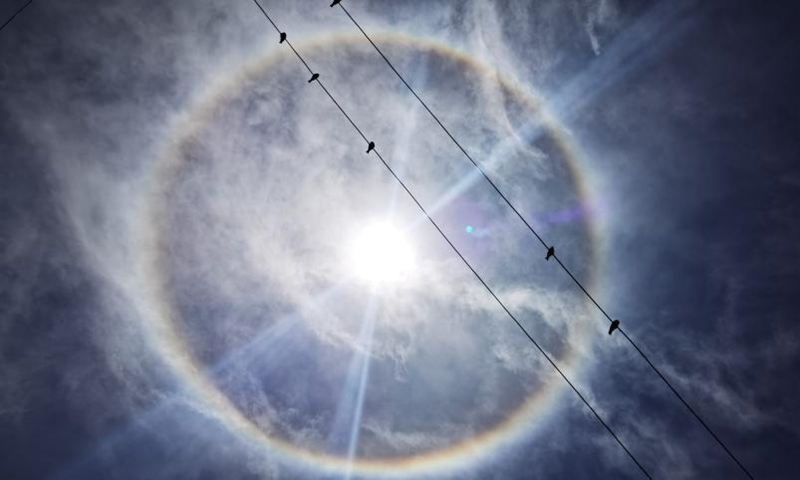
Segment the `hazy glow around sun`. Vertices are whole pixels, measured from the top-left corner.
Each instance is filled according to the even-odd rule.
[[[404,237],[401,231],[387,222],[376,222],[364,228],[356,234],[350,247],[350,265],[355,276],[361,280],[373,284],[380,284],[395,283],[406,279],[413,270],[414,262],[414,255],[411,247]]]

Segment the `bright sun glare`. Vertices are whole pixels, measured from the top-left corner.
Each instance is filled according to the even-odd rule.
[[[370,225],[357,234],[351,246],[351,265],[356,276],[362,280],[372,284],[380,284],[395,283],[406,278],[411,271],[414,261],[412,249],[400,230],[387,223],[383,222]]]

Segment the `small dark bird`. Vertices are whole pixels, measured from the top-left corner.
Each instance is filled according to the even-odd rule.
[[[547,254],[545,259],[548,261],[549,261],[549,259],[555,255],[555,248],[552,246],[548,248]]]
[[[313,73],[312,76],[308,82],[309,83],[311,83],[319,78],[319,74],[317,73]]]
[[[341,2],[341,0],[333,0],[333,1],[330,6],[331,7],[333,7]]]
[[[368,151],[367,149],[366,153],[370,153],[375,147],[375,143],[371,141],[370,140],[368,147]]]
[[[287,36],[288,35],[284,32],[280,32],[280,38],[279,43],[281,43],[281,44],[286,40]]]
[[[617,329],[619,328],[620,322],[618,319],[614,319],[616,320],[613,320],[610,326],[608,333],[610,335]]]

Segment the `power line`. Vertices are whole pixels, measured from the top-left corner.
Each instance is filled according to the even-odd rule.
[[[370,143],[370,147],[390,174],[396,180],[455,253],[484,287],[492,297],[519,328],[528,339],[544,357],[576,394],[647,478],[652,480],[651,476],[643,466],[589,402],[533,337],[529,333],[515,316],[507,307],[447,236],[389,164],[367,138],[362,131],[324,85],[317,75],[294,47],[288,39],[284,40],[298,59],[312,75],[312,81],[316,81],[325,93],[349,122],[366,143]],[[257,0],[253,0],[263,14],[279,35],[283,33]]]
[[[476,168],[495,191],[505,202],[509,207],[546,249],[551,248],[496,185],[484,170],[452,134],[399,72],[387,57],[345,7],[341,2],[337,4],[368,41],[389,67],[453,142]],[[708,425],[639,347],[622,328],[616,327],[620,332],[659,377],[724,450],[749,478],[754,480],[753,476],[732,452]],[[614,320],[556,255],[551,255],[560,266],[606,318],[611,324]]]
[[[2,31],[7,25],[11,23],[12,20],[30,5],[33,1],[34,0],[28,0],[28,2],[26,3],[21,7],[7,20],[0,27],[0,31]]]

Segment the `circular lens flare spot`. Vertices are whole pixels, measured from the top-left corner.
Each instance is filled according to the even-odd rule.
[[[410,246],[399,229],[386,222],[378,222],[367,227],[356,235],[351,245],[350,260],[354,274],[360,279],[371,284],[380,284],[395,283],[406,279],[413,270],[414,256]]]

